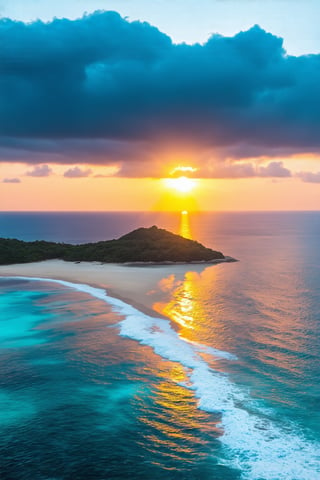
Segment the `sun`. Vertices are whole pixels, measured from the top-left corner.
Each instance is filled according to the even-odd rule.
[[[166,179],[166,184],[168,187],[173,189],[180,193],[185,194],[189,193],[195,188],[196,184],[195,180],[189,178],[185,176],[183,176],[176,178],[172,178]]]

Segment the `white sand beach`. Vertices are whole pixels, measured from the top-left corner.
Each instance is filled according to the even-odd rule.
[[[174,274],[176,281],[183,280],[187,271],[202,272],[208,265],[202,264],[164,265],[132,266],[117,264],[103,264],[96,262],[82,262],[78,263],[68,262],[61,260],[49,260],[40,262],[0,266],[0,276],[11,276],[34,277],[67,281],[80,284],[85,284],[106,289],[109,295],[119,298],[143,311],[147,311],[150,314],[156,314],[152,308],[155,302],[163,299],[164,293],[159,287],[160,282]]]

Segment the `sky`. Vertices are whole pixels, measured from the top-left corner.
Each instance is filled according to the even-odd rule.
[[[152,209],[247,210],[319,210],[320,201],[320,32],[317,21],[320,13],[320,2],[316,0],[154,0],[95,0],[89,1],[0,0],[0,210],[148,210]],[[187,192],[179,190],[179,184],[163,181],[182,176],[193,177],[193,188]]]

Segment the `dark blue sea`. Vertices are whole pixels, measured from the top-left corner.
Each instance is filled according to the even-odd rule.
[[[193,238],[239,260],[239,262],[186,269],[181,279],[174,267],[168,267],[159,283],[150,287],[150,293],[157,291],[154,316],[150,316],[94,287],[55,281],[0,277],[0,480],[89,480],[119,479],[172,480],[319,480],[320,471],[320,212],[196,213],[188,214],[140,213],[0,213],[0,237],[79,243],[115,238],[137,227],[156,225]]]

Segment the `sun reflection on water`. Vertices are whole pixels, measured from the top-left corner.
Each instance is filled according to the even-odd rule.
[[[196,285],[199,275],[198,273],[189,271],[185,273],[184,281],[175,281],[174,275],[171,275],[165,279],[162,280],[160,287],[168,292],[171,287],[171,296],[168,301],[158,302],[153,305],[153,308],[160,313],[168,317],[183,328],[180,334],[184,335],[183,330],[196,330],[199,326],[198,322],[203,315],[201,303],[196,300],[198,295]],[[194,340],[189,335],[185,335],[191,340]]]
[[[171,299],[168,303],[156,303],[153,308],[157,311],[167,316],[183,327],[189,329],[194,329],[194,307],[192,285],[192,281],[185,280],[175,291]]]
[[[180,236],[181,236],[188,239],[192,239],[192,235],[191,231],[190,226],[189,214],[187,210],[183,210],[181,213],[180,224],[179,232]]]
[[[196,458],[207,456],[206,445],[212,444],[221,433],[217,425],[220,420],[207,413],[197,409],[196,402],[192,391],[184,387],[187,380],[186,372],[181,365],[168,363],[167,368],[159,374],[158,370],[154,372],[155,376],[160,376],[164,379],[152,385],[152,405],[143,403],[147,399],[141,399],[140,409],[143,413],[138,420],[143,424],[141,445],[153,454],[163,468],[170,469],[169,460],[182,461],[186,464],[193,463]]]

